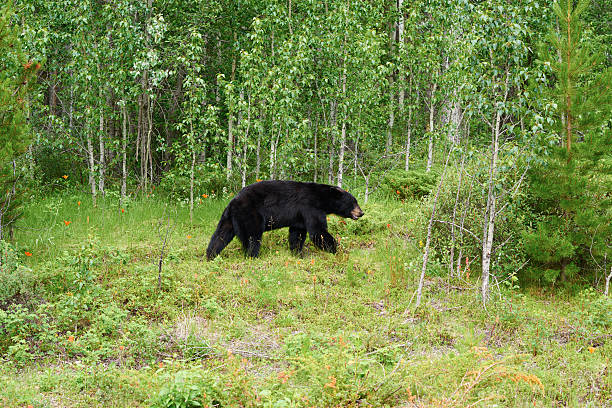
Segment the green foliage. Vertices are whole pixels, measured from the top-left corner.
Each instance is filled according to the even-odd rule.
[[[187,372],[182,371],[177,373],[167,383],[160,391],[156,399],[152,405],[155,408],[198,408],[203,406],[202,399],[203,393],[199,386],[191,383],[198,380],[195,376]]]
[[[194,197],[198,197],[203,200],[214,198],[225,198],[237,189],[239,182],[236,177],[232,178],[228,180],[223,169],[216,165],[199,165],[195,167],[194,188]],[[188,200],[190,195],[190,174],[183,168],[178,167],[165,173],[158,187],[160,192],[167,195],[173,199],[180,201]],[[203,194],[207,195],[204,198]]]
[[[598,268],[609,255],[611,227],[609,220],[611,203],[606,194],[612,184],[612,169],[609,165],[611,134],[608,112],[612,109],[612,94],[609,90],[612,71],[593,72],[602,56],[592,53],[582,36],[582,26],[581,15],[589,3],[585,1],[579,1],[574,8],[570,2],[555,3],[553,8],[559,20],[559,32],[551,27],[547,47],[542,47],[541,56],[554,78],[554,87],[549,96],[558,107],[550,121],[553,134],[561,143],[561,147],[553,145],[548,147],[548,154],[543,161],[534,163],[530,172],[529,202],[534,211],[536,221],[527,227],[524,235],[526,254],[535,261],[527,271],[535,278],[541,278],[550,283],[581,275]],[[578,133],[582,135],[581,140],[577,138]]]
[[[34,288],[36,287],[36,277],[31,269],[23,265],[21,260],[22,256],[17,251],[14,245],[0,239],[0,282],[3,282],[0,286],[0,308],[12,303],[29,303],[36,292]]]
[[[30,83],[36,72],[40,68],[40,64],[27,61],[23,53],[16,23],[12,1],[9,1],[0,7],[0,192],[0,240],[9,235],[4,231],[5,227],[10,226],[12,235],[13,224],[19,216],[20,197],[18,193],[20,186],[15,160],[25,151],[31,140],[27,118],[29,116],[28,105]]]
[[[390,197],[394,197],[400,200],[408,200],[419,199],[428,195],[433,189],[436,183],[438,176],[434,173],[421,170],[412,170],[408,171],[400,170],[393,170],[386,174],[381,185],[381,189]]]

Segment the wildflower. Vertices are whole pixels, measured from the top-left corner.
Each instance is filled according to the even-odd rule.
[[[121,213],[125,213],[125,209],[123,208],[121,208]]]
[[[208,195],[206,194],[202,194],[203,199],[204,198],[208,198]]]
[[[68,337],[68,342],[74,342],[75,339],[74,336],[72,336],[72,335]]]
[[[387,224],[387,228],[391,229],[389,228],[391,228],[391,224]]]
[[[400,193],[400,191],[398,190],[396,190],[396,194],[399,195]]]
[[[187,239],[191,239],[193,237],[191,235],[187,235]]]
[[[311,265],[314,265],[315,262],[314,259],[311,259],[311,263],[310,261]]]
[[[68,175],[63,175],[62,177],[66,180],[68,177]]]
[[[413,218],[408,220],[411,222],[414,222],[414,219]]]
[[[336,379],[334,376],[330,376],[327,378],[331,381],[330,382],[325,384],[324,387],[325,388],[332,388],[336,389],[337,388],[336,383],[337,380]]]
[[[280,380],[282,381],[280,382],[284,384],[287,383],[289,376],[284,372],[282,372],[278,374],[279,381]]]
[[[258,179],[260,178],[256,179],[256,182],[261,182],[262,180],[263,179]]]
[[[25,255],[28,257],[31,257],[32,255],[32,253],[31,252],[25,251]]]
[[[589,353],[591,353],[591,354],[595,352],[595,348],[591,346],[591,347],[588,348]]]
[[[32,65],[32,61],[28,61],[25,65],[24,63],[24,68],[27,69],[29,69]]]
[[[70,226],[68,225],[72,222],[70,221],[64,220],[65,225],[68,226]]]
[[[79,207],[81,205],[81,201],[78,201],[77,204]]]
[[[422,240],[419,241],[419,246],[422,247],[424,246],[422,245],[424,245]]]
[[[119,348],[120,350],[124,350],[124,346],[122,345],[120,345]]]
[[[159,368],[163,368],[164,365],[163,362],[160,361],[158,365]]]
[[[36,71],[37,70],[41,68],[41,64],[39,63],[38,62],[35,66]]]

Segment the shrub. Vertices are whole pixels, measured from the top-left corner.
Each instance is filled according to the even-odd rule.
[[[35,277],[30,269],[21,264],[18,253],[13,245],[0,239],[0,283],[0,308],[5,307],[12,303],[26,303],[34,295]]]
[[[225,170],[216,165],[201,165],[196,168],[194,179],[194,196],[198,197],[203,194],[214,196],[222,196],[230,192],[238,189],[240,183],[236,174],[228,180],[226,176]],[[159,190],[175,199],[182,200],[187,200],[190,195],[190,173],[179,169],[174,169],[165,173],[159,184]]]
[[[381,188],[384,193],[401,200],[422,198],[430,193],[434,187],[438,177],[435,173],[422,170],[393,170],[386,174],[381,184]]]

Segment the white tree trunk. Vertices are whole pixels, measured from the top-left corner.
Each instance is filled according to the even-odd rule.
[[[494,189],[495,179],[497,174],[500,132],[501,132],[501,111],[498,107],[492,132],[492,150],[489,173],[487,204],[487,210],[485,213],[485,222],[483,238],[482,242],[483,246],[482,255],[482,282],[481,293],[484,307],[486,308],[486,303],[488,299],[490,274],[491,256],[495,227],[496,209],[496,195]],[[508,93],[509,72],[506,71],[505,85],[503,102],[505,103],[507,99]]]
[[[93,147],[92,138],[90,131],[88,130],[86,135],[87,141],[87,147],[89,174],[89,183],[91,187],[92,199],[94,208],[96,205],[96,193],[95,170],[95,166],[94,151]]]
[[[428,160],[426,168],[426,172],[430,171],[433,164],[433,148],[434,142],[433,138],[434,126],[434,117],[435,107],[434,102],[435,98],[435,94],[437,87],[437,83],[434,83],[432,87],[431,92],[429,106],[429,120],[428,129],[429,133],[428,156]]]
[[[385,154],[388,154],[391,149],[393,140],[393,136],[392,132],[394,125],[395,118],[394,111],[394,95],[391,91],[390,95],[389,110],[389,114],[387,130],[387,134],[385,150]]]
[[[193,221],[193,217],[194,195],[194,185],[195,169],[196,155],[196,151],[195,146],[192,146],[192,158],[190,172],[190,204],[189,208],[190,222],[192,225]],[[192,132],[192,136],[193,138],[193,134]]]
[[[459,198],[462,185],[465,160],[465,156],[466,155],[462,154],[462,159],[461,163],[459,181],[458,180],[457,190],[452,216],[451,231],[451,235],[450,260],[449,265],[451,278],[454,275],[454,253],[456,244],[455,233],[456,218],[457,208],[459,202]]]
[[[330,116],[331,126],[329,146],[329,159],[328,178],[328,182],[330,185],[333,184],[334,175],[333,170],[334,154],[335,136],[337,124],[337,102],[332,100],[330,108]]]
[[[411,118],[412,110],[410,107],[408,110],[407,132],[407,136],[405,154],[405,171],[409,170],[410,153],[411,141]]]
[[[402,51],[402,46],[404,39],[404,29],[405,25],[404,18],[404,14],[402,10],[403,6],[403,0],[397,0],[397,6],[399,15],[398,26],[398,36],[397,41],[400,52]],[[405,96],[405,75],[403,67],[400,67],[399,74],[399,85],[398,106],[400,115],[403,113]]]
[[[248,96],[247,115],[247,125],[245,133],[243,139],[243,148],[241,164],[241,179],[243,189],[246,185],[247,165],[248,141],[251,122],[251,96],[249,92]],[[241,91],[241,97],[243,97],[243,93]]]
[[[488,298],[490,271],[491,255],[495,224],[495,219],[496,197],[493,186],[495,176],[497,172],[498,138],[496,134],[495,136],[489,174],[489,183],[487,203],[488,213],[486,216],[485,232],[483,238],[482,261],[482,283],[481,292],[484,306],[485,306]]]
[[[421,273],[418,286],[417,293],[416,308],[420,305],[422,295],[422,291],[424,280],[428,259],[431,240],[433,222],[435,218],[437,203],[440,191],[443,184],[445,173],[453,148],[451,147],[447,155],[445,163],[434,199],[432,211],[428,226],[428,231],[423,255],[423,259]]]
[[[104,131],[104,116],[101,110],[99,118],[99,181],[98,188],[102,196],[106,195],[105,194],[105,154]]]
[[[344,159],[346,144],[346,127],[347,117],[346,94],[346,79],[347,75],[346,64],[346,43],[347,39],[345,33],[344,43],[345,53],[343,65],[342,84],[343,106],[343,115],[341,133],[341,139],[338,162],[338,170],[337,183],[338,187],[342,187],[343,179],[343,169]]]
[[[127,131],[127,108],[125,102],[122,106],[122,169],[121,188],[120,207],[122,206],[125,200],[126,196],[126,188],[127,172],[126,165]]]

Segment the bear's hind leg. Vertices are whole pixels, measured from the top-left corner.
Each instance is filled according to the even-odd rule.
[[[306,236],[306,230],[301,228],[293,227],[293,226],[289,228],[289,242],[290,250],[295,253],[301,253]]]
[[[264,227],[262,217],[255,213],[253,214],[243,215],[234,220],[234,229],[243,246],[246,255],[253,258],[257,257],[259,253]]]

